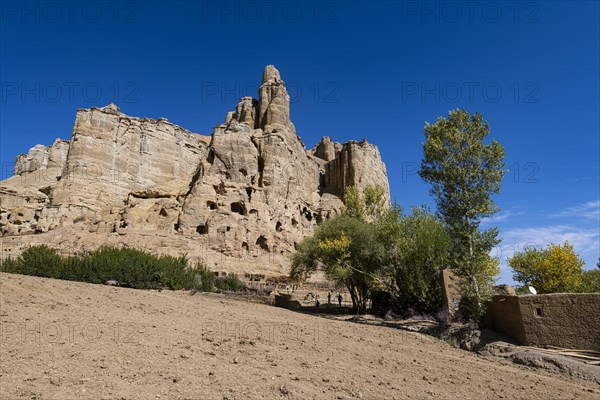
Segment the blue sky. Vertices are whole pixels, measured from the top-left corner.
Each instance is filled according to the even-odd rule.
[[[570,240],[591,269],[600,255],[599,3],[595,1],[481,2],[398,1],[394,2],[324,1],[245,2],[195,1],[108,1],[65,2],[3,1],[0,8],[1,112],[0,118],[2,178],[9,176],[15,156],[38,143],[51,144],[56,137],[70,138],[76,109],[117,103],[125,113],[133,116],[164,117],[194,132],[209,134],[242,96],[255,94],[265,65],[274,64],[281,72],[292,98],[292,119],[307,147],[311,147],[325,134],[339,141],[365,138],[378,145],[388,170],[393,199],[406,208],[413,204],[435,204],[416,172],[420,161],[424,125],[458,107],[481,112],[491,125],[492,136],[505,145],[508,168],[501,194],[495,198],[502,211],[484,224],[498,226],[504,241],[497,251],[504,266],[506,257],[527,245]],[[511,270],[502,267],[501,282],[511,282]]]

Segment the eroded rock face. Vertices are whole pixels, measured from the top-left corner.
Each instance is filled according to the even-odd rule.
[[[346,186],[353,185],[361,189],[370,185],[381,185],[390,197],[386,171],[376,146],[363,141],[339,144],[326,137],[312,150],[306,151],[290,119],[289,96],[277,68],[266,66],[258,100],[245,96],[210,136],[194,134],[163,119],[134,118],[121,113],[117,105],[78,110],[71,141],[57,141],[50,147],[38,145],[17,159],[14,176],[0,183],[0,224],[3,252],[15,254],[32,244],[48,243],[69,254],[94,249],[102,245],[124,245],[163,254],[186,255],[193,261],[202,260],[213,270],[246,273],[287,274],[295,245],[311,233],[325,219],[336,215],[343,206],[342,195]]]
[[[134,118],[122,114],[116,106],[110,105],[102,109],[97,108],[78,110],[73,131],[70,150],[63,173],[63,178],[52,190],[53,202],[57,204],[74,204],[86,207],[94,211],[99,211],[109,205],[122,205],[128,198],[130,192],[147,188],[160,187],[177,182],[183,191],[189,184],[199,159],[206,149],[206,140],[170,123],[165,119]]]
[[[65,140],[58,139],[50,146],[46,146],[39,144],[30,149],[28,153],[20,155],[17,157],[14,168],[14,175],[20,175],[26,172],[32,172],[43,169],[54,168],[62,169],[67,158],[70,142]]]

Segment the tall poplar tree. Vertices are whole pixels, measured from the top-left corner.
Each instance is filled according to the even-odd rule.
[[[493,201],[491,196],[500,192],[502,179],[505,172],[504,149],[500,143],[494,140],[486,144],[485,140],[490,132],[489,123],[478,113],[472,115],[464,110],[458,109],[450,112],[447,118],[439,117],[434,124],[427,123],[424,129],[426,140],[423,144],[424,154],[419,173],[423,180],[432,185],[431,192],[436,200],[438,212],[448,231],[450,242],[450,266],[461,279],[462,304],[468,316],[477,319],[481,317],[485,311],[485,303],[491,295],[491,286],[498,271],[498,260],[490,256],[490,251],[501,241],[497,238],[498,232],[496,227],[481,231],[479,227],[482,218],[491,216],[499,210]]]

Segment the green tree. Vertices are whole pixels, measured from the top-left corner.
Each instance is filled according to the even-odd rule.
[[[509,266],[514,270],[513,279],[521,283],[526,286],[532,286],[540,293],[574,292],[582,290],[583,278],[583,272],[582,268],[584,263],[577,255],[574,251],[573,246],[566,241],[563,245],[557,244],[550,244],[544,249],[540,249],[532,247],[525,248],[524,251],[515,253],[508,261]]]
[[[430,212],[428,206],[413,207],[410,214],[401,216],[397,221],[397,230],[394,235],[385,234],[394,244],[394,252],[388,255],[392,258],[386,271],[392,283],[391,290],[397,306],[400,311],[405,311],[410,308],[423,313],[433,313],[439,310],[442,302],[441,285],[439,273],[447,265],[449,240],[444,226],[438,218]]]
[[[596,269],[585,271],[583,271],[581,291],[587,293],[600,293],[600,267]]]
[[[464,110],[455,110],[450,112],[447,119],[443,117],[438,118],[435,124],[427,123],[424,129],[426,140],[423,144],[424,155],[419,173],[424,180],[432,185],[431,192],[436,199],[438,212],[449,233],[452,258],[451,267],[461,279],[462,304],[468,316],[478,320],[485,313],[485,303],[492,295],[491,286],[498,271],[498,262],[489,255],[491,249],[500,242],[497,238],[498,232],[495,227],[481,232],[479,226],[482,218],[490,216],[498,211],[491,196],[499,193],[505,169],[503,146],[495,140],[484,143],[490,132],[489,122],[484,122],[480,113],[472,115]]]
[[[384,260],[385,246],[380,240],[376,224],[368,221],[383,213],[386,201],[382,201],[383,191],[378,189],[368,189],[361,195],[355,188],[348,188],[345,194],[345,201],[346,207],[341,215],[326,221],[316,230],[314,236],[303,240],[299,245],[292,261],[291,277],[295,279],[306,277],[322,267],[328,280],[347,287],[351,297],[354,311],[361,314],[366,312],[369,294],[372,289],[382,285],[378,273]]]

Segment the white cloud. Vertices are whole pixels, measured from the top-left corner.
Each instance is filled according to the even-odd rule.
[[[524,214],[524,212],[517,212],[508,211],[504,212],[501,212],[493,216],[484,218],[481,219],[481,223],[486,224],[500,222],[504,221],[511,217],[519,216]]]
[[[553,217],[572,217],[589,219],[596,220],[600,219],[600,200],[596,200],[594,201],[589,201],[567,209],[559,213],[551,215]]]
[[[540,246],[544,247],[551,243],[561,243],[568,241],[572,244],[577,252],[582,254],[588,254],[599,251],[600,245],[600,232],[594,228],[582,228],[566,225],[554,225],[552,226],[510,229],[502,233],[503,241],[503,247],[513,248],[515,250],[521,251],[525,246],[529,245]]]

